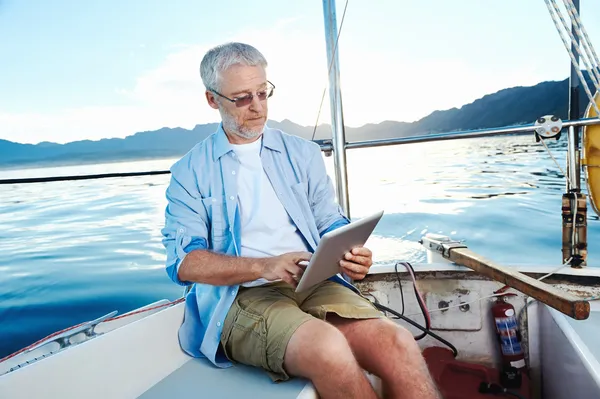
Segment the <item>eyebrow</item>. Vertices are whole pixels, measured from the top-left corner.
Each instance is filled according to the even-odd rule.
[[[232,97],[237,95],[242,94],[248,93],[252,90],[250,89],[246,89],[244,90],[238,91],[231,94]],[[267,81],[259,86],[259,89],[266,87],[268,85]]]

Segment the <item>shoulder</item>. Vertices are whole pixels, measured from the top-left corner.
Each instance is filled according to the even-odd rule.
[[[315,154],[320,153],[320,147],[317,143],[299,136],[287,133],[282,130],[273,128],[266,128],[265,133],[270,135],[270,140],[274,141],[281,145],[289,154],[298,156],[303,158],[306,160],[312,158]]]
[[[210,135],[206,138],[195,145],[180,158],[174,162],[170,169],[172,175],[178,176],[182,176],[186,174],[195,174],[196,169],[205,165],[213,162],[213,148],[217,132]]]

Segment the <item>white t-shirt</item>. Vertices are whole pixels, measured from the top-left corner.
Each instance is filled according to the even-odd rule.
[[[241,256],[248,257],[267,257],[276,256],[289,252],[309,250],[303,238],[278,198],[263,168],[260,156],[262,138],[251,143],[239,145],[232,145],[240,163],[237,181],[238,185],[238,198],[241,220]],[[266,283],[266,279],[260,279],[255,281],[242,284],[244,286],[254,286]]]

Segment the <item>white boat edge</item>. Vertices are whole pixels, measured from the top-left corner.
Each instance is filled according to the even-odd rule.
[[[78,398],[84,395],[90,398],[136,398],[142,396],[174,372],[190,362],[203,362],[203,372],[209,373],[209,381],[223,377],[227,371],[213,367],[204,359],[193,359],[182,351],[177,338],[183,315],[184,303],[179,303],[168,307],[138,314],[98,326],[97,332],[102,334],[86,341],[76,344],[0,376],[0,398],[49,397]],[[531,365],[537,367],[537,374],[553,373],[547,370],[548,354],[542,359],[542,348],[549,345],[569,354],[581,367],[573,378],[585,379],[584,383],[592,389],[597,388],[600,396],[600,367],[598,361],[564,315],[542,304],[532,304],[527,310]],[[413,264],[418,274],[432,272],[465,272],[471,269],[451,264]],[[375,265],[370,274],[385,280],[393,276],[395,263]],[[309,382],[303,382],[301,389],[291,390],[288,397],[317,398],[314,388]],[[567,266],[560,274],[600,277],[600,268],[574,269]],[[531,269],[537,273],[544,273],[557,269],[553,267],[518,267],[522,271]],[[591,302],[591,312],[600,312],[600,303]],[[380,380],[370,375],[372,384],[378,388]],[[164,300],[143,308],[169,303]],[[269,380],[263,379],[265,387],[273,387]],[[557,341],[550,344],[546,342],[551,338]],[[537,379],[542,383],[542,377],[538,374]],[[407,309],[413,307],[407,301]],[[497,284],[492,281],[484,284]],[[462,277],[467,280],[469,274]],[[33,380],[41,383],[32,384]],[[479,285],[484,283],[472,281]]]

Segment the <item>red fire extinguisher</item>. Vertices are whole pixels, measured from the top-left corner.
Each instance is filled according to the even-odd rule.
[[[492,312],[494,320],[496,331],[500,346],[503,366],[513,367],[519,370],[525,368],[524,353],[521,342],[521,336],[514,307],[504,299],[507,296],[516,296],[516,294],[508,293],[498,297],[492,308]]]

